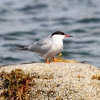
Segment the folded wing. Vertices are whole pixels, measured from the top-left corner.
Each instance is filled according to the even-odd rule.
[[[51,39],[43,39],[45,40],[41,40],[34,43],[29,46],[28,49],[31,51],[39,53],[41,55],[43,55],[47,53],[51,48]]]

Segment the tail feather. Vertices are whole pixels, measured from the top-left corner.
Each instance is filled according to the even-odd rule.
[[[16,45],[16,49],[19,50],[28,50],[28,46],[18,45]]]

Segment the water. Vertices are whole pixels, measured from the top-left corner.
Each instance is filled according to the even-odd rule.
[[[40,62],[44,59],[37,55],[30,52],[22,51],[17,51],[11,50],[13,49],[15,44],[21,44],[25,45],[29,44],[33,41],[35,41],[47,36],[55,31],[59,30],[71,35],[75,37],[71,38],[65,39],[64,44],[63,57],[66,59],[72,59],[80,61],[85,61],[89,63],[90,64],[100,67],[100,0],[49,0],[0,0],[0,65],[7,64],[7,65],[11,64],[15,64],[31,62]]]

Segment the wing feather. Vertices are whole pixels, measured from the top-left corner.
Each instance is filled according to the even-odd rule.
[[[51,39],[44,39],[46,40],[41,40],[36,42],[32,44],[28,47],[30,51],[36,52],[43,55],[45,54],[50,50],[51,46]]]

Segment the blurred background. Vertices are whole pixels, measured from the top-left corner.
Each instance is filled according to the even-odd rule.
[[[14,45],[17,44],[27,45],[35,41],[47,36],[56,31],[61,31],[65,32],[65,33],[73,36],[73,38],[68,38],[64,40],[64,44],[63,57],[66,59],[72,59],[80,61],[85,61],[90,64],[100,67],[100,0],[0,0],[0,65],[8,64],[15,64],[33,62],[39,62],[43,61],[43,58],[31,52],[23,51],[15,51],[11,49],[14,48]]]

